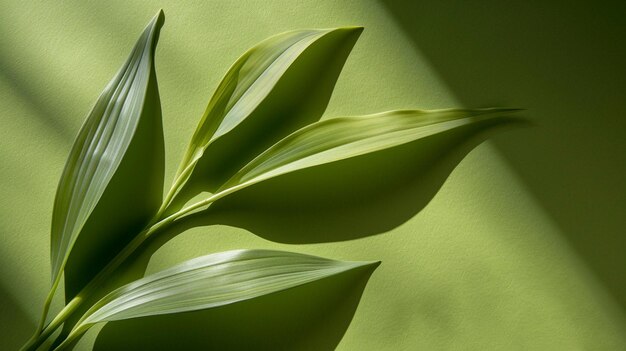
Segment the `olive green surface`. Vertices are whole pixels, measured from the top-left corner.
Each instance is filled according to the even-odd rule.
[[[168,185],[209,98],[225,71],[245,50],[270,35],[291,29],[359,25],[366,27],[343,70],[325,116],[356,115],[393,109],[502,106],[527,108],[523,115],[533,121],[533,127],[503,132],[471,151],[454,169],[437,194],[421,211],[392,221],[382,212],[380,221],[394,225],[373,228],[361,238],[336,242],[326,232],[317,240],[298,240],[299,233],[307,231],[295,221],[275,219],[261,238],[244,229],[227,226],[204,226],[187,230],[166,243],[150,258],[149,273],[203,254],[239,248],[280,249],[345,260],[382,260],[365,287],[356,279],[356,294],[347,284],[351,279],[310,289],[288,292],[193,318],[143,320],[143,339],[131,340],[122,332],[139,326],[133,323],[105,326],[99,338],[95,328],[77,345],[76,350],[105,349],[161,337],[161,347],[193,348],[200,335],[218,345],[284,345],[304,349],[381,350],[626,350],[626,243],[624,225],[626,209],[626,24],[622,19],[626,6],[616,3],[573,4],[562,0],[549,4],[419,1],[245,1],[149,2],[21,1],[3,0],[0,15],[0,329],[2,349],[17,349],[33,330],[50,283],[49,230],[55,189],[73,139],[97,96],[122,63],[142,29],[161,7],[166,17],[156,54],[157,70],[163,112],[166,153],[166,181]],[[283,323],[292,309],[317,321],[292,327]],[[247,344],[236,344],[234,338],[256,338]],[[167,323],[177,332],[163,336]],[[294,339],[289,344],[263,338]],[[378,221],[374,212],[366,223]]]

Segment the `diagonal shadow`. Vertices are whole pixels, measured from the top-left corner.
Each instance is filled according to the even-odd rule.
[[[73,139],[74,135],[61,120],[60,116],[62,115],[61,111],[41,97],[40,91],[26,78],[20,73],[19,68],[13,65],[11,59],[0,53],[0,80],[4,80],[11,87],[11,93],[25,100],[34,113],[25,115],[34,119],[66,141]]]
[[[487,120],[443,133],[397,147],[284,175],[255,185],[222,199],[207,210],[185,217],[171,227],[148,240],[129,260],[126,272],[118,276],[125,281],[131,281],[142,276],[152,255],[164,244],[179,234],[191,228],[218,224],[235,226],[246,229],[259,236],[275,242],[298,244],[345,241],[380,234],[400,225],[423,209],[434,196],[450,173],[468,152],[491,135],[503,129],[528,123],[515,118],[504,118],[493,120]]]
[[[333,90],[345,63],[362,30],[343,30],[326,34],[307,47],[280,77],[269,93],[251,113],[234,129],[210,144],[196,165],[188,180],[169,207],[171,214],[178,210],[199,193],[206,191],[214,192],[236,172],[258,155],[282,138],[303,127],[319,120],[324,113],[332,95]]]
[[[268,240],[284,243],[300,244],[345,241],[379,234],[390,230],[409,220],[424,208],[435,195],[451,172],[474,147],[502,128],[526,123],[514,118],[506,118],[498,120],[489,120],[443,133],[397,147],[299,171],[268,180],[233,194],[217,202],[210,208],[181,221],[176,227],[160,236],[151,245],[156,248],[181,232],[192,227],[221,224],[243,228]]]
[[[151,239],[130,258],[129,262],[110,284],[115,287],[130,282],[142,276],[152,255],[166,242],[190,228],[215,224],[226,224],[247,229],[255,234],[272,241],[297,244],[348,240],[378,234],[394,228],[411,218],[428,204],[453,169],[470,150],[499,129],[526,122],[512,118],[483,121],[398,147],[278,177],[249,188],[208,210],[189,217]],[[319,331],[319,326],[295,323],[293,319],[305,312],[296,309],[293,315],[288,303],[285,307],[272,296],[259,300],[212,311],[199,312],[182,316],[152,317],[145,320],[114,323],[103,330],[100,349],[117,348],[120,340],[137,338],[137,345],[147,341],[140,336],[125,334],[121,330],[144,330],[147,335],[163,335],[158,345],[171,345],[179,340],[171,335],[186,334],[183,329],[189,328],[190,345],[220,345],[219,349],[239,349],[246,342],[241,333],[254,333],[257,324],[237,328],[236,320],[226,326],[215,327],[216,333],[202,327],[223,319],[227,321],[240,315],[246,323],[258,323],[265,311],[276,313],[276,320],[271,330],[262,329],[248,338],[268,349],[293,349],[292,345],[274,345],[286,335],[293,335],[284,342],[307,340],[306,345],[318,345],[311,349],[332,349],[341,338],[351,319],[359,298],[345,301],[331,309],[346,310],[336,320],[325,327],[324,332]],[[327,303],[309,298],[321,293],[312,286],[304,289],[306,309],[318,310]],[[345,284],[350,285],[349,279],[338,279],[336,284]],[[341,295],[336,288],[326,296]],[[358,287],[359,296],[364,287]],[[298,325],[298,331],[289,331]],[[306,320],[315,321],[319,320],[312,317]],[[126,335],[122,339],[115,335]]]
[[[625,118],[626,101],[626,46],[616,44],[626,38],[626,23],[621,15],[626,12],[625,2],[604,2],[599,6],[562,1],[542,2],[502,2],[390,1],[384,0],[384,4],[419,50],[429,61],[463,104],[470,106],[488,104],[521,106],[530,110],[539,127],[495,140],[495,144],[535,197],[560,228],[568,240],[622,307],[626,306],[626,241],[624,234],[624,211],[626,207],[626,156]]]
[[[373,269],[369,268],[352,271],[277,293],[213,309],[186,313],[148,317],[109,323],[99,333],[93,350],[277,350],[334,350],[342,338],[352,319],[363,291]]]

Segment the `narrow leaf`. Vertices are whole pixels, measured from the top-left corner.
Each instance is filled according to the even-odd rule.
[[[386,149],[490,118],[496,118],[504,113],[514,111],[510,109],[447,109],[445,110],[412,110],[392,111],[361,117],[349,117],[329,119],[308,126],[288,136],[264,152],[234,175],[215,196],[220,197],[256,183],[287,173]]]
[[[111,292],[90,309],[76,326],[74,334],[83,332],[95,323],[149,316],[184,312],[217,307],[273,293],[362,267],[377,266],[379,262],[347,262],[288,252],[265,250],[237,250],[208,255],[193,259],[171,268],[146,277]]]
[[[51,235],[52,282],[57,281],[68,259],[70,253],[80,233],[109,186],[137,132],[138,126],[146,109],[154,109],[154,106],[145,107],[155,101],[147,101],[149,83],[154,74],[153,56],[160,28],[163,22],[163,15],[161,11],[148,25],[134,47],[128,59],[116,75],[107,85],[95,104],[80,132],[72,148],[58,187],[53,212]]]
[[[227,172],[228,164],[243,158],[244,162],[234,167],[233,172],[279,139],[299,128],[320,118],[328,102],[338,75],[351,49],[362,30],[359,26],[324,30],[303,30],[284,33],[267,39],[248,51],[235,62],[222,80],[210,102],[196,130],[178,171],[175,189],[179,189],[189,178],[209,147],[236,129],[240,132],[233,139],[233,145],[218,146],[212,154],[224,153],[228,154],[210,164],[210,168],[220,167],[219,172]],[[245,121],[249,129],[243,133],[240,127]],[[255,145],[264,144],[255,154]]]

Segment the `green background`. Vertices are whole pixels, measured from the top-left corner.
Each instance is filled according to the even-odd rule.
[[[626,350],[626,242],[624,232],[626,157],[626,45],[625,4],[604,2],[411,1],[328,1],[86,2],[82,1],[30,2],[3,0],[0,15],[0,338],[4,348],[15,349],[31,334],[49,286],[49,226],[55,189],[75,134],[100,91],[120,66],[146,23],[162,7],[166,16],[156,56],[163,112],[166,144],[166,185],[170,182],[178,162],[214,88],[233,61],[248,48],[271,34],[298,28],[361,25],[366,28],[341,74],[325,117],[360,114],[400,108],[428,108],[502,106],[523,107],[535,126],[499,134],[476,148],[458,164],[428,206],[391,230],[371,230],[373,235],[361,239],[313,244],[286,244],[258,237],[248,231],[223,225],[190,229],[165,244],[152,258],[147,271],[154,271],[199,255],[236,248],[276,248],[347,260],[382,260],[382,265],[373,273],[357,306],[358,293],[345,301],[334,301],[337,291],[306,308],[302,316],[322,310],[317,326],[308,335],[300,330],[292,347],[339,343],[338,350],[497,349],[518,350]],[[253,338],[251,328],[264,328],[262,324],[282,325],[276,316],[258,324],[244,321],[248,305],[220,311],[201,333]],[[270,298],[247,319],[270,313],[283,303],[309,300],[304,291]],[[80,342],[78,349],[91,349],[96,336],[96,329]],[[281,326],[269,338],[293,338],[292,331]],[[323,315],[344,310],[336,323],[327,323]],[[110,326],[108,334],[111,340],[125,328]],[[275,228],[298,236],[298,227]]]

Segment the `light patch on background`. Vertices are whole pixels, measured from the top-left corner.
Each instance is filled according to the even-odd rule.
[[[625,344],[623,313],[565,241],[558,229],[492,145],[485,143],[469,154],[453,172],[433,201],[410,221],[389,232],[355,241],[309,245],[288,245],[269,242],[243,230],[223,226],[195,228],[170,241],[152,257],[149,273],[191,257],[234,248],[261,248],[284,249],[338,259],[384,261],[369,282],[358,309],[339,349],[473,348],[478,349],[579,349],[583,345],[605,350]],[[93,101],[120,64],[146,21],[162,6],[167,18],[157,53],[157,67],[161,89],[167,152],[166,187],[211,93],[230,64],[250,46],[269,35],[289,29],[359,24],[366,27],[338,82],[326,116],[368,113],[397,108],[439,108],[460,106],[457,99],[385,8],[377,2],[347,1],[274,2],[248,1],[244,3],[212,2],[181,5],[176,2],[153,3],[119,1],[107,3],[7,4],[1,15],[4,47],[19,43],[8,56],[19,77],[32,85],[32,93],[52,105],[59,124],[74,135]],[[32,320],[37,319],[49,282],[49,230],[54,192],[71,142],[49,133],[36,121],[18,117],[33,113],[5,81],[0,87],[3,114],[0,141],[2,195],[0,284]],[[51,144],[49,148],[22,144],[30,134]],[[93,329],[76,349],[88,350],[96,335]],[[23,149],[27,157],[19,158],[16,150]],[[37,48],[45,50],[44,65]]]

